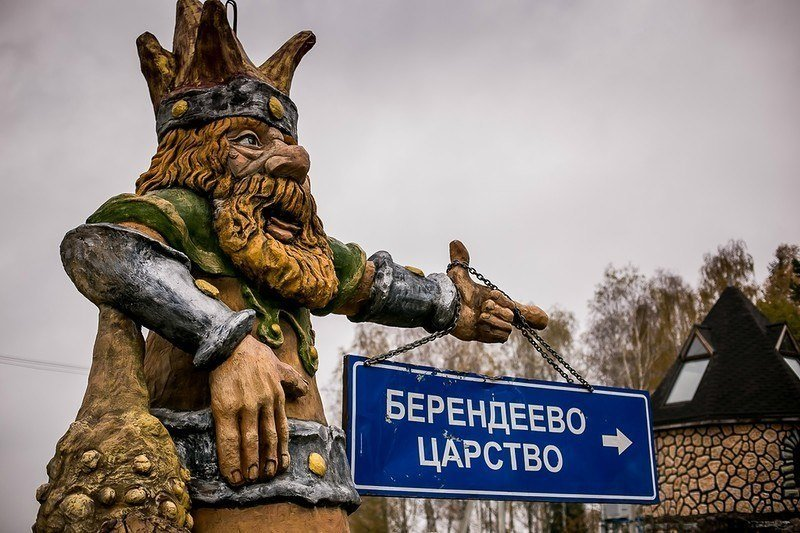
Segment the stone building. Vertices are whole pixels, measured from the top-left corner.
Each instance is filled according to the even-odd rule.
[[[739,527],[800,528],[800,508],[798,486],[800,482],[800,351],[785,324],[771,324],[737,288],[728,287],[701,323],[694,327],[674,363],[652,396],[659,479],[660,504],[646,509],[647,521],[656,529],[726,529],[737,523]]]

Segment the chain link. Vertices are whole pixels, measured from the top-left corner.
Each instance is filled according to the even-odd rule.
[[[547,363],[557,371],[559,375],[569,383],[575,383],[573,377],[590,392],[594,390],[593,386],[560,355],[557,351],[542,338],[525,318],[515,302],[514,307],[514,320],[512,325],[518,329],[523,337],[529,342]],[[455,315],[452,323],[446,328],[382,354],[370,358],[365,361],[365,365],[372,365],[409,351],[452,333],[456,327],[461,309],[460,296],[457,291]],[[464,268],[491,290],[496,290],[513,302],[515,301],[504,291],[463,260],[453,260],[447,267],[447,272],[456,267]]]
[[[446,329],[438,331],[407,344],[403,345],[388,352],[369,358],[365,361],[365,365],[371,365],[412,350],[452,333],[456,326],[461,307],[460,297],[456,296],[456,302],[455,317],[452,323]]]

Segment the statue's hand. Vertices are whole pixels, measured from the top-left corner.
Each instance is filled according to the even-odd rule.
[[[536,329],[544,329],[548,321],[547,314],[536,306],[516,303],[497,290],[493,290],[472,280],[466,268],[455,265],[448,274],[459,292],[461,299],[461,309],[457,324],[452,334],[461,340],[494,343],[501,343],[507,340],[512,330],[514,317],[514,306],[518,307],[524,318]],[[450,242],[450,261],[457,260],[469,264],[469,254],[466,247],[458,240]]]
[[[269,347],[248,335],[237,347],[227,360],[210,373],[211,408],[216,428],[216,438],[220,472],[231,485],[239,485],[247,481],[270,478],[289,467],[290,460],[288,449],[288,424],[285,412],[285,395],[296,397],[304,395],[308,389],[308,384],[295,369],[279,360]]]

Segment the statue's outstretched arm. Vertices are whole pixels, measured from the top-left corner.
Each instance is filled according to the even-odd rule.
[[[451,261],[455,262],[447,274],[437,273],[425,276],[418,270],[396,264],[389,253],[380,251],[370,257],[358,288],[351,301],[335,312],[347,315],[353,322],[371,322],[400,327],[422,327],[431,332],[443,330],[455,322],[452,334],[462,340],[488,342],[504,342],[510,334],[515,317],[515,308],[534,328],[543,329],[548,324],[547,314],[536,306],[521,304],[512,300],[498,290],[493,290],[472,280],[465,267],[469,262],[469,255],[463,244],[454,240],[450,246]]]

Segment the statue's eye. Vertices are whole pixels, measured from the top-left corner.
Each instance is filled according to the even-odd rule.
[[[257,136],[253,133],[246,133],[234,139],[234,141],[238,144],[255,147],[262,146]]]

